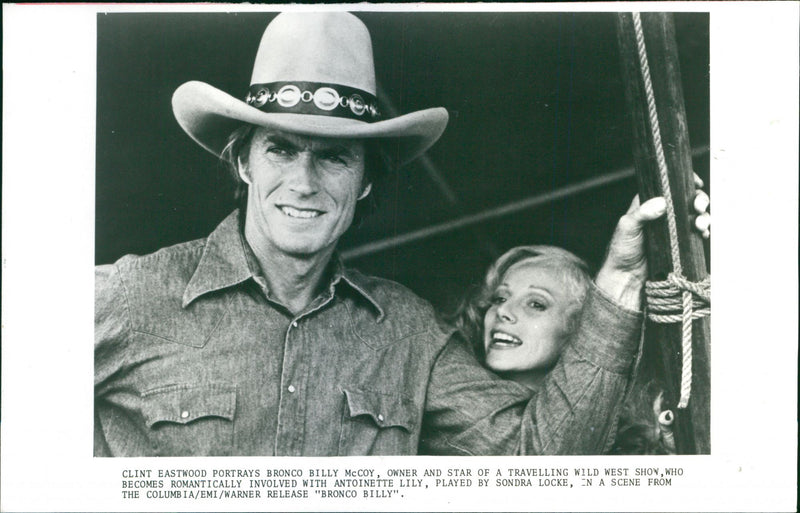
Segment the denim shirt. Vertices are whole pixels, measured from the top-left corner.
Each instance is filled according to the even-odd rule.
[[[327,288],[297,316],[272,299],[239,227],[238,212],[232,213],[208,238],[168,247],[146,256],[125,256],[114,264],[96,267],[95,414],[95,456],[171,456],[280,455],[291,456],[439,454],[595,454],[607,449],[638,345],[639,313],[622,310],[595,289],[589,293],[576,339],[566,349],[541,392],[534,394],[520,385],[500,379],[480,366],[464,341],[439,324],[431,306],[398,283],[364,275],[334,262]]]

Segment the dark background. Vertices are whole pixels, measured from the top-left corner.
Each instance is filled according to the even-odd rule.
[[[417,160],[389,177],[377,193],[379,211],[344,236],[339,247],[344,250],[554,190],[632,165],[631,129],[624,103],[613,13],[387,13],[357,12],[372,34],[380,94],[401,113],[441,105],[450,111],[451,121],[442,139],[428,152],[429,166]],[[246,94],[258,41],[274,13],[182,14],[98,14],[97,82],[96,263],[110,263],[126,253],[143,254],[171,244],[206,236],[233,208],[232,185],[215,158],[193,142],[178,126],[171,111],[171,95],[182,82],[199,79],[240,98]],[[469,284],[478,281],[495,256],[518,244],[559,244],[598,267],[614,226],[636,192],[632,178],[489,221],[350,260],[349,264],[369,273],[399,281],[443,309],[449,309]],[[676,29],[691,144],[696,148],[709,146],[708,13],[675,14]],[[708,183],[708,153],[694,159],[696,172]]]

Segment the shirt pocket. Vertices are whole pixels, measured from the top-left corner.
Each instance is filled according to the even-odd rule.
[[[144,421],[155,453],[160,456],[219,456],[230,455],[233,448],[234,426],[236,403],[236,386],[219,383],[198,385],[184,384],[170,385],[142,393]]]
[[[339,455],[384,455],[415,454],[419,430],[418,414],[410,397],[398,394],[393,394],[363,389],[345,388],[343,392],[345,401],[339,444]]]

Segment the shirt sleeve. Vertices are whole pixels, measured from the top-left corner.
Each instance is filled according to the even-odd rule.
[[[104,265],[95,267],[95,348],[94,353],[95,375],[95,402],[102,400],[103,395],[111,389],[115,380],[125,367],[126,351],[130,338],[130,318],[127,297],[122,279],[116,265]]]
[[[439,355],[432,370],[420,443],[420,453],[427,454],[497,455],[504,454],[601,454],[611,442],[617,416],[629,379],[638,348],[642,317],[641,313],[625,310],[592,285],[585,301],[577,331],[537,394],[519,384],[499,378],[479,364],[463,339],[453,335]]]

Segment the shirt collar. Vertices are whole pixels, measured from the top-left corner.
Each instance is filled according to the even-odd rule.
[[[239,211],[235,210],[220,223],[207,239],[203,252],[197,267],[184,292],[182,303],[184,308],[204,294],[239,284],[258,275],[259,271],[257,261],[239,228]],[[376,309],[378,323],[385,317],[383,308],[369,291],[371,287],[371,280],[357,271],[345,268],[339,255],[335,254],[331,262],[332,268],[330,290],[332,295],[337,284],[343,281],[364,298]]]
[[[249,250],[239,229],[239,212],[235,210],[223,220],[207,239],[203,252],[197,267],[184,292],[182,303],[184,308],[201,295],[235,285],[254,277],[245,252]]]
[[[337,252],[332,259],[333,271],[331,285],[331,294],[334,288],[340,281],[344,281],[351,288],[368,301],[374,308],[377,314],[377,322],[381,322],[385,316],[384,310],[380,304],[370,292],[371,287],[371,280],[355,270],[344,267],[340,256]]]

